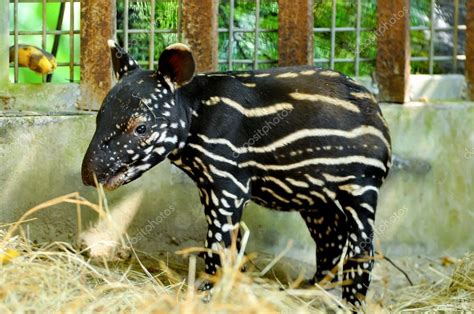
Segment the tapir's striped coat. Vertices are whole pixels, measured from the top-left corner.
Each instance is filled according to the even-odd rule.
[[[309,67],[280,68],[267,71],[216,73],[194,75],[194,63],[191,53],[182,45],[172,45],[161,55],[158,72],[142,71],[131,58],[117,46],[111,45],[114,56],[114,68],[120,80],[105,100],[98,117],[97,130],[86,155],[83,166],[83,179],[86,184],[93,184],[92,173],[96,174],[99,181],[109,188],[115,188],[136,178],[166,157],[183,170],[195,181],[199,189],[208,224],[206,247],[216,249],[221,241],[227,247],[230,243],[230,233],[240,220],[243,209],[250,200],[272,209],[286,211],[295,210],[300,212],[317,246],[317,268],[314,281],[333,280],[345,247],[344,279],[351,283],[343,288],[343,298],[356,305],[361,304],[366,294],[373,265],[373,247],[374,219],[379,189],[390,168],[391,152],[389,132],[376,101],[368,91],[347,77],[337,72]],[[209,253],[205,255],[206,272],[214,274],[219,264],[218,255]]]

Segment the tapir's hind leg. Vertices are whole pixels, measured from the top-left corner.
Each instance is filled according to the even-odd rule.
[[[343,253],[343,249],[346,244],[347,236],[346,218],[344,213],[334,204],[332,203],[319,210],[307,210],[300,212],[310,232],[312,237],[316,243],[316,273],[312,281],[317,283],[322,281],[323,279],[328,282],[335,281],[337,274],[337,266]]]
[[[368,189],[366,188],[358,191],[346,192],[342,195],[337,195],[346,214],[347,218],[348,248],[347,257],[344,266],[344,281],[350,284],[343,287],[343,298],[353,304],[358,305],[363,305],[371,279],[371,273],[374,263],[374,250],[373,246],[374,226],[374,219],[378,193],[376,187]]]

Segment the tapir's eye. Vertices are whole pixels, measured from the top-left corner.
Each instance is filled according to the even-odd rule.
[[[141,135],[145,133],[147,129],[145,125],[141,124],[143,125],[138,125],[140,126],[136,127],[135,132],[136,134]]]

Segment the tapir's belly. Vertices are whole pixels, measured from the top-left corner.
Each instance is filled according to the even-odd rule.
[[[320,209],[324,204],[328,202],[327,197],[327,193],[328,189],[325,182],[312,176],[299,176],[296,178],[287,174],[283,173],[278,176],[270,175],[252,180],[252,200],[258,204],[271,209],[282,211],[288,211],[308,209]],[[318,182],[317,186],[309,181],[309,177],[314,182]]]

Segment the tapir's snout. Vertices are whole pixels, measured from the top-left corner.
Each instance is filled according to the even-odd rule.
[[[94,178],[94,174],[93,167],[92,162],[93,164],[93,159],[89,151],[90,150],[88,150],[84,157],[82,164],[81,171],[82,181],[84,185],[89,186],[96,186]]]

